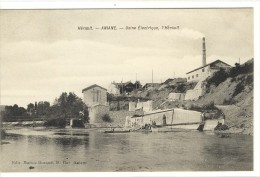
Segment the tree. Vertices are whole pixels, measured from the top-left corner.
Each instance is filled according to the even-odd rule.
[[[29,103],[27,106],[27,111],[30,115],[31,117],[34,111],[34,104],[33,103]]]
[[[63,106],[63,107],[67,105],[67,98],[68,96],[66,92],[63,92],[58,99],[58,105]]]
[[[27,111],[30,112],[32,110],[34,110],[34,104],[33,103],[29,103],[27,106]]]
[[[12,108],[11,108],[13,116],[19,116],[19,113],[18,108],[19,108],[17,104],[14,104]]]
[[[55,115],[56,117],[63,118],[79,118],[80,116],[80,111],[83,111],[84,109],[84,104],[81,98],[78,97],[75,93],[71,92],[70,91],[68,95],[66,92],[63,92],[57,100],[57,104],[54,104],[51,108],[50,113],[51,111],[51,115]]]
[[[74,93],[70,92],[69,93],[69,94],[67,98],[67,101],[68,105],[72,106],[77,100],[78,98]]]
[[[89,112],[88,108],[84,103],[84,107],[83,112],[84,113],[83,120],[87,123],[89,123]]]
[[[50,110],[50,103],[46,101],[42,101],[38,102],[37,110],[38,116],[45,116]]]
[[[38,112],[37,114],[38,105],[36,101],[35,103],[35,107],[34,105],[35,109],[34,111],[35,117],[38,117]]]
[[[21,107],[20,107],[16,104],[12,106],[6,106],[4,111],[3,112],[1,116],[3,116],[3,121],[17,121],[21,119],[27,118],[29,117],[25,108]]]

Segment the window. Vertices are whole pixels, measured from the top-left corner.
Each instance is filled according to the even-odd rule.
[[[194,75],[191,77],[194,78]]]
[[[203,68],[202,71],[203,73],[205,70],[205,68]]]
[[[196,77],[198,77],[198,74],[196,74]]]
[[[190,80],[190,77],[188,77],[188,80]]]

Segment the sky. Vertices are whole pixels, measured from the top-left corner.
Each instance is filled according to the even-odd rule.
[[[246,9],[102,9],[68,10],[0,10],[0,42],[1,72],[1,105],[11,105],[15,104],[26,107],[29,103],[37,101],[47,101],[51,103],[63,92],[73,92],[82,98],[82,89],[94,84],[107,88],[111,82],[122,82],[140,80],[143,85],[148,82],[152,82],[152,69],[154,82],[162,82],[169,78],[184,77],[187,72],[201,66],[202,62],[202,37],[206,37],[207,63],[219,59],[233,66],[240,59],[241,64],[254,57],[253,9]],[[123,29],[127,26],[150,26],[154,27],[158,26],[160,30],[102,30],[98,29],[90,30],[78,30],[79,26],[98,28],[105,26],[116,26]],[[161,26],[168,26],[179,27],[174,30],[162,30]]]

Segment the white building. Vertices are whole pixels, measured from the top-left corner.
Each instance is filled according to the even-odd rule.
[[[227,69],[231,67],[230,65],[220,60],[217,60],[208,64],[206,64],[206,49],[205,38],[203,38],[202,49],[202,66],[186,73],[187,82],[197,82],[197,83],[194,89],[188,90],[187,91],[185,96],[185,100],[196,100],[201,96],[205,94],[205,84],[204,82],[206,78],[210,76],[215,72],[220,70],[221,69]]]
[[[191,81],[197,82],[201,80],[205,80],[208,76],[211,76],[214,72],[218,71],[222,68],[223,69],[227,69],[231,67],[230,65],[220,60],[216,60],[216,61],[210,63],[195,69],[186,73],[186,77],[188,82],[193,82]]]

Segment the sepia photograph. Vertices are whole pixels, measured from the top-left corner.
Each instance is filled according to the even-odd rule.
[[[1,117],[0,121],[1,137],[0,154],[0,172],[203,172],[254,171],[254,19],[254,7],[244,7],[242,8],[196,8],[92,9],[0,9],[0,16],[1,99],[0,106]]]

